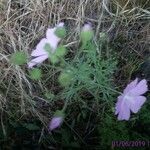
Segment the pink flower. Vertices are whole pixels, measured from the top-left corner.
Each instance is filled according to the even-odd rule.
[[[82,27],[82,31],[84,32],[88,31],[92,31],[92,27],[91,23],[87,23],[83,25],[85,26]]]
[[[118,115],[118,120],[129,120],[130,116],[130,111],[134,112],[132,113],[137,113],[146,100],[147,99],[143,96],[140,96],[143,94],[148,91],[147,81],[145,79],[141,80],[138,84],[138,80],[136,77],[136,79],[129,84],[128,84],[126,88],[124,89],[123,94],[118,97],[118,102],[116,104],[115,110],[116,108],[115,115],[119,114]]]
[[[54,53],[60,40],[61,40],[57,35],[56,37],[55,32],[57,28],[58,27],[63,27],[64,25],[64,23],[62,22],[60,23],[56,26],[57,27],[47,29],[46,34],[46,38],[42,38],[40,42],[37,45],[35,50],[33,50],[33,53],[32,51],[31,56],[35,57],[37,58],[33,58],[28,64],[28,67],[31,68],[36,65],[40,64],[41,63],[49,57],[49,53],[45,50],[45,45],[48,44],[49,44],[50,48],[51,48],[51,52]]]
[[[59,116],[55,116],[55,118],[54,116],[50,122],[49,127],[50,132],[51,131],[55,129],[61,125],[63,121],[63,117]]]

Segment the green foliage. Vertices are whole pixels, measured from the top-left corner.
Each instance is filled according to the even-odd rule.
[[[48,52],[49,54],[50,56],[52,52],[52,51],[51,47],[49,43],[46,43],[44,47],[44,50]]]
[[[27,63],[27,55],[23,52],[16,52],[12,54],[10,60],[13,64],[18,65],[22,65],[26,63]]]
[[[65,87],[66,86],[68,86],[72,80],[73,76],[72,71],[71,70],[67,70],[65,71],[60,74],[58,79],[60,84]]]
[[[95,100],[104,101],[108,101],[115,94],[115,90],[113,85],[112,82],[114,71],[116,70],[116,66],[117,62],[114,56],[112,54],[111,58],[109,55],[109,59],[105,54],[102,59],[101,54],[97,53],[96,46],[91,42],[87,43],[89,44],[83,45],[82,44],[81,48],[77,54],[77,56],[68,64],[66,66],[64,70],[70,70],[70,72],[61,73],[59,77],[59,82],[63,85],[71,85],[64,89],[69,92],[66,93],[70,93],[73,92],[72,99],[75,99],[74,94],[78,97],[80,97],[80,95],[84,90],[84,92],[92,94]],[[62,92],[63,94],[67,92]],[[67,94],[66,97],[68,97]]]
[[[53,100],[55,96],[52,92],[46,92],[45,95],[46,99],[51,100]]]
[[[141,118],[139,118],[142,124],[146,124],[149,125],[150,123],[150,103],[148,102],[147,102],[143,108],[142,108],[140,113],[139,116]],[[148,101],[150,100],[150,98],[147,100]]]
[[[125,141],[142,138],[145,139],[148,137],[146,132],[150,133],[149,123],[150,123],[149,105],[143,109],[139,116],[128,122],[121,122],[116,119],[112,113],[114,112],[114,103],[118,94],[114,80],[114,74],[117,69],[117,56],[108,44],[108,37],[106,33],[100,33],[98,41],[92,41],[93,35],[93,31],[85,31],[81,33],[81,40],[80,47],[76,51],[75,55],[72,54],[71,57],[65,60],[64,57],[68,50],[62,45],[57,48],[53,54],[50,43],[45,43],[44,49],[49,53],[49,58],[53,65],[49,65],[51,68],[44,68],[43,72],[47,69],[48,71],[47,75],[48,77],[44,83],[41,79],[41,83],[45,86],[43,89],[49,89],[44,93],[44,98],[51,104],[48,108],[54,117],[57,116],[65,117],[64,123],[60,129],[52,132],[52,136],[42,131],[40,138],[40,143],[51,146],[59,143],[58,149],[62,149],[66,148],[73,149],[83,149],[82,145],[90,144],[86,137],[92,133],[97,142],[94,147],[99,147],[103,149],[110,149],[113,141]],[[19,135],[24,134],[26,131],[31,132],[41,132],[42,127],[35,123],[26,122],[19,125],[15,122],[10,122],[11,126],[13,126]],[[21,65],[26,63],[27,59],[22,52],[18,52],[12,55],[11,60],[14,64]],[[40,80],[42,76],[42,71],[37,68],[29,70],[30,78],[36,80]],[[56,29],[55,34],[62,39],[66,34],[66,29],[61,27]],[[147,78],[149,78],[149,61],[140,68]],[[43,106],[40,110],[41,116],[44,111],[45,107]],[[143,134],[138,126],[142,128],[145,127]],[[0,129],[0,138],[4,136]],[[50,88],[54,91],[49,91]],[[45,115],[47,115],[47,109]]]
[[[66,31],[65,27],[57,27],[57,30],[56,28],[55,34],[60,38],[64,38],[66,35]]]
[[[42,75],[42,71],[40,69],[36,68],[32,69],[29,73],[30,73],[30,78],[34,80],[38,80],[41,79]]]
[[[46,43],[44,47],[45,51],[47,51],[49,56],[50,61],[54,64],[59,62],[59,60],[57,56],[56,56],[54,52],[53,54],[51,47],[49,43]]]
[[[50,54],[49,59],[50,57],[50,61],[54,64],[58,63],[60,60],[61,58],[62,60],[65,55],[67,51],[67,49],[63,46],[59,46],[55,51],[54,53]]]
[[[75,136],[71,130],[66,127],[65,126],[62,130],[62,128],[56,132],[52,134],[54,135],[50,136],[50,133],[49,135],[45,135],[43,141],[42,139],[43,144],[44,142],[47,148],[47,145],[51,145],[49,146],[55,145],[55,147],[58,142],[59,144],[56,146],[60,149],[81,149],[81,143],[79,139]],[[55,139],[57,139],[57,143],[56,143]]]
[[[34,119],[30,122],[29,123],[29,118],[26,120],[16,120],[13,118],[10,117],[10,116],[4,121],[5,125],[4,127],[6,132],[6,136],[4,138],[0,127],[0,149],[25,149],[23,148],[28,147],[30,149],[38,149],[35,147],[39,146],[39,144],[37,140],[37,137],[39,137],[42,126],[39,120]],[[34,134],[34,139],[33,137]]]
[[[143,107],[141,109],[138,114],[139,114],[137,119],[136,120],[135,125],[134,123],[133,127],[135,130],[135,132],[141,136],[146,139],[147,138],[149,138],[148,134],[150,133],[150,125],[149,127],[150,121],[150,104],[149,99],[150,101],[150,96],[147,96],[147,100]]]
[[[49,55],[49,58],[53,65],[54,64],[55,64],[59,62],[61,57],[62,59],[65,55],[67,51],[67,49],[63,46],[62,45],[58,47],[57,48],[54,53],[53,51],[52,53],[52,51],[51,47],[49,43],[46,43],[44,47],[45,51],[47,51]]]
[[[129,140],[129,136],[128,129],[125,122],[120,122],[115,119],[111,116],[109,115],[105,115],[107,116],[103,116],[103,119],[101,123],[98,127],[98,129],[100,136],[100,145],[104,148],[110,149],[112,144],[112,141],[127,141]]]
[[[93,37],[93,35],[94,35],[92,30],[90,31],[82,31],[80,37],[81,35],[81,41],[85,44],[90,41]]]
[[[49,57],[52,64],[55,64],[59,62],[59,57],[58,59],[57,55],[53,54],[52,53]]]
[[[58,110],[54,113],[54,117],[58,117],[56,116],[64,118],[65,116],[64,112],[62,110]]]
[[[60,46],[56,49],[55,54],[56,56],[60,57],[64,57],[65,53],[66,55],[67,50],[64,46]]]
[[[89,149],[94,150],[98,149],[107,150],[113,149],[111,146],[113,140],[122,141],[137,140],[144,141],[149,140],[150,134],[150,103],[149,92],[144,95],[148,98],[139,112],[133,115],[129,121],[118,121],[114,114],[115,104],[117,101],[117,86],[122,92],[127,82],[135,77],[142,79],[144,78],[148,80],[148,87],[150,84],[150,61],[145,58],[149,56],[149,20],[149,7],[150,1],[146,0],[129,1],[125,0],[112,1],[109,6],[105,8],[107,12],[103,15],[103,8],[98,5],[100,1],[65,1],[60,0],[46,1],[41,2],[39,7],[39,2],[29,1],[5,0],[0,2],[1,16],[1,22],[0,41],[1,45],[0,52],[0,111],[1,115],[0,124],[0,150],[15,149],[56,149],[60,150]],[[66,38],[70,43],[65,43],[67,47],[59,46],[54,53],[49,42],[45,45],[44,49],[48,52],[51,63],[42,64],[42,71],[38,69],[34,69],[29,72],[32,79],[36,80],[43,79],[38,82],[28,79],[26,73],[27,67],[18,68],[9,66],[7,58],[8,53],[15,47],[21,47],[25,46],[30,51],[38,38],[42,35],[44,29],[48,24],[66,18],[68,26],[71,30],[70,36]],[[95,28],[96,32],[108,30],[109,40],[107,34],[103,32],[96,36],[92,43],[93,32],[82,32],[80,37],[76,37],[78,30],[75,25],[79,25],[84,20],[91,20],[94,25],[99,25]],[[53,114],[55,115],[56,110],[64,110],[65,116],[65,120],[61,127],[51,132],[47,130],[48,124]],[[10,62],[16,65],[22,65],[27,63],[27,55],[22,52],[17,52],[11,55]],[[60,38],[64,38],[67,30],[63,27],[58,27],[54,33]],[[138,68],[140,61],[145,61],[138,70],[140,74],[131,74]],[[77,12],[79,18],[73,18]],[[10,28],[14,28],[14,32],[9,32]],[[148,147],[139,147],[139,149],[148,149]],[[34,18],[33,13],[39,11]],[[64,57],[70,48],[68,55]],[[81,43],[75,42],[79,39]],[[45,18],[48,18],[45,25]],[[47,13],[49,17],[44,17]],[[120,147],[120,149],[130,149]],[[50,11],[51,4],[53,9]],[[138,149],[136,147],[131,149]]]
[[[71,132],[68,131],[70,130],[64,129],[61,130],[62,137],[61,138],[61,142],[63,146],[63,147],[74,148],[80,148],[80,143],[79,145],[78,141],[72,140],[73,136],[72,138]]]

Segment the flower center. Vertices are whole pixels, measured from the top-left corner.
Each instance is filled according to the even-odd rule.
[[[127,94],[124,96],[124,100],[125,99],[131,102],[133,97]]]

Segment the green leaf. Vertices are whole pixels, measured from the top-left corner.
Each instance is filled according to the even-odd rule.
[[[82,31],[81,34],[81,40],[84,44],[85,43],[89,42],[92,38],[94,33],[92,32],[94,31]]]
[[[26,63],[27,63],[27,55],[23,52],[17,52],[13,54],[12,53],[10,60],[13,64],[18,65],[22,65]]]
[[[55,35],[60,38],[64,38],[66,35],[66,31],[65,27],[58,27],[55,32]]]
[[[65,116],[64,112],[61,110],[57,110],[54,115],[54,117],[60,117],[64,118]]]
[[[56,50],[55,55],[57,55],[59,57],[63,57],[66,53],[67,49],[63,46],[59,46]]]
[[[49,53],[49,55],[50,55],[52,51],[51,47],[49,43],[46,43],[44,47],[45,51]]]
[[[50,60],[53,64],[55,64],[59,62],[59,58],[54,54],[53,53],[50,57],[49,56]]]
[[[50,100],[54,99],[55,95],[54,94],[50,92],[46,92],[45,95],[46,98]]]
[[[73,77],[72,72],[69,70],[66,72],[61,73],[58,79],[60,84],[63,86],[68,86],[70,84]]]
[[[31,79],[38,80],[42,77],[42,71],[40,69],[36,68],[30,71],[30,75]]]
[[[49,43],[46,43],[44,47],[45,51],[47,51],[48,52],[50,61],[54,64],[58,62],[59,62],[59,60],[56,54],[57,53],[52,53],[52,51],[51,47]],[[58,48],[58,54],[60,50]]]

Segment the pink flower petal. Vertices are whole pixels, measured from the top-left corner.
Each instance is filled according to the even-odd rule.
[[[55,129],[61,125],[62,124],[63,118],[61,117],[56,117],[52,118],[52,119],[49,125],[50,132],[51,131]]]
[[[40,56],[31,60],[28,64],[28,67],[31,68],[36,65],[37,65],[41,63],[48,58],[48,55],[43,55],[41,56]]]
[[[116,104],[116,108],[115,106],[116,112],[115,110],[115,115],[120,114],[118,116],[118,120],[128,120],[130,116],[130,110],[126,102],[127,102],[123,96],[119,96],[118,98],[118,102]]]
[[[44,48],[46,44],[49,44],[51,48],[52,52],[54,52],[57,47],[59,42],[62,39],[58,38],[55,34],[55,30],[56,32],[57,27],[63,27],[64,25],[63,21],[62,23],[61,21],[56,27],[47,29],[46,34],[46,38],[42,38],[40,42],[37,45],[35,50],[33,50],[33,53],[32,51],[31,56],[36,57],[38,57],[33,59],[28,63],[28,67],[31,68],[36,65],[41,63],[46,59],[48,58],[49,54]]]
[[[122,103],[122,96],[119,96],[118,99],[118,101],[117,101],[115,109],[116,109],[115,114],[116,115],[120,112]]]
[[[63,27],[64,26],[64,22],[60,22],[57,26],[56,24],[56,27]]]
[[[34,57],[43,55],[47,55],[48,54],[44,49],[45,44],[50,42],[45,38],[41,39],[41,40],[36,47],[36,48],[31,54],[31,56],[35,56]]]
[[[129,84],[127,86],[123,92],[124,94],[128,94],[126,93],[128,92],[132,89],[135,88],[136,84],[137,86],[138,80],[137,78]]]
[[[134,81],[129,84],[128,85],[125,89],[122,95],[118,97],[118,101],[117,101],[115,109],[116,109],[115,114],[116,116],[118,113],[118,120],[129,120],[130,116],[130,111],[134,112],[132,113],[137,113],[140,109],[146,100],[147,99],[143,96],[139,96],[143,94],[148,91],[147,81],[145,79],[140,81],[141,82],[137,83],[137,79],[134,80]]]
[[[82,27],[82,31],[84,32],[88,31],[92,31],[92,28],[91,23],[87,23],[83,25],[85,26]]]
[[[147,99],[143,96],[136,96],[135,98],[134,96],[134,101],[128,105],[130,105],[130,108],[133,113],[137,113],[145,102],[146,100]]]
[[[55,32],[58,26],[59,27],[63,27],[64,23],[59,23],[57,26],[57,27],[53,28],[49,28],[46,32],[46,37],[49,41],[52,48],[55,49],[57,48],[57,46],[61,39],[55,35]]]
[[[118,116],[118,120],[129,120],[130,116],[130,110],[126,104],[123,105],[125,106],[120,107],[123,109],[121,110],[120,111]]]
[[[138,96],[143,94],[148,91],[148,88],[147,81],[144,79],[140,81],[135,88],[133,88],[130,92],[131,95],[135,95]]]

